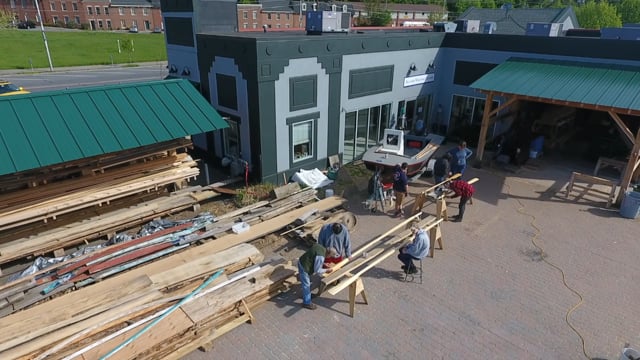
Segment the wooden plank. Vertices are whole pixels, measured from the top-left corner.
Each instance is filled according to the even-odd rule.
[[[351,277],[344,279],[337,285],[329,289],[328,292],[333,295],[335,295],[341,291],[348,287],[353,283],[357,281],[364,273],[374,267],[378,264],[383,261],[390,256],[398,251],[392,245],[392,248],[378,256],[372,261],[368,262],[366,266],[360,270]]]
[[[293,182],[285,185],[274,188],[271,193],[272,197],[276,199],[280,199],[285,198],[297,192],[301,189],[299,184],[297,182]]]
[[[87,270],[90,274],[94,274],[107,269],[142,257],[151,254],[174,246],[170,243],[161,243],[155,245],[149,246],[133,251],[127,253],[121,256],[93,265],[89,266]]]
[[[53,299],[38,306],[0,319],[0,338],[4,340],[0,344],[0,353],[13,347],[31,340],[39,336],[84,319],[130,300],[137,298],[142,291],[151,287],[152,281],[146,276],[139,276],[125,286],[110,288],[111,284],[105,282],[85,289],[67,294],[66,296]]]

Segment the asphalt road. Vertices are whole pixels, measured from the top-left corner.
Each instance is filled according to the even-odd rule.
[[[66,89],[91,86],[137,82],[141,82],[164,79],[167,75],[166,62],[158,62],[156,63],[147,63],[122,65],[62,68],[54,69],[53,73],[47,69],[25,70],[18,71],[12,70],[0,71],[0,79],[7,80],[18,86],[22,86],[27,90],[33,92],[37,92]]]

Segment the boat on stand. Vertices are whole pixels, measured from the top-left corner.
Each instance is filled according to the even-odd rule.
[[[364,153],[363,158],[366,167],[370,170],[374,171],[381,170],[383,179],[388,179],[393,173],[395,166],[405,162],[408,164],[407,177],[413,177],[420,174],[425,170],[427,163],[433,156],[445,139],[443,136],[431,133],[424,135],[420,135],[412,134],[409,130],[391,129],[385,129],[381,143],[377,146],[371,147]]]

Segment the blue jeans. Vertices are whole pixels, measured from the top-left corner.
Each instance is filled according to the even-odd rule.
[[[311,302],[311,290],[310,285],[311,287],[310,277],[303,268],[300,262],[298,262],[299,277],[300,283],[301,281],[303,303],[306,304],[310,304]]]

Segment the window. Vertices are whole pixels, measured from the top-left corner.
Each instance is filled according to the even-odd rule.
[[[252,28],[256,29],[258,24],[257,23],[253,23],[252,26]]]
[[[112,28],[112,24],[111,20],[107,20],[107,27],[110,31]]]
[[[451,109],[451,115],[449,123],[449,131],[458,128],[462,128],[474,125],[479,127],[482,121],[484,106],[487,100],[483,99],[458,95],[454,95],[453,97]],[[492,109],[498,108],[499,102],[494,100],[492,107]],[[495,129],[494,126],[493,129],[489,129],[490,136]]]
[[[224,137],[225,155],[240,158],[240,150],[239,118],[235,116],[225,116],[224,118],[227,122],[229,126],[228,128],[224,130]]]
[[[78,4],[74,2],[73,4],[72,2],[72,8],[74,12],[77,12],[78,10]]]
[[[148,20],[144,20],[144,26],[145,30],[149,31],[150,29],[151,31],[150,25],[150,21]]]
[[[126,25],[126,21],[123,19],[121,19],[120,22],[120,27],[121,29],[125,29],[127,27]]]
[[[293,124],[292,125],[292,134],[293,156],[293,162],[296,162],[313,157],[313,151],[312,144],[313,136],[314,120],[309,120]]]
[[[75,16],[75,21],[76,25],[80,25],[80,18],[79,16]]]
[[[120,7],[121,8],[118,8],[119,15],[124,15],[124,8]]]
[[[137,20],[132,20],[132,27],[137,28],[138,26]]]
[[[54,10],[55,12],[56,8],[55,2],[51,2],[50,4],[50,8],[53,12]]]
[[[243,19],[248,19],[248,11],[243,11]]]
[[[53,23],[56,24],[58,23],[58,18],[57,16],[53,16]]]
[[[95,8],[95,13],[96,15],[100,15],[101,13],[101,8],[97,6]]]
[[[61,2],[61,10],[66,11],[67,11],[67,3],[65,2]]]
[[[257,18],[257,11],[253,11],[252,16],[253,20],[256,20]]]
[[[276,16],[276,20],[280,20],[281,18],[281,17],[280,13],[277,13]]]
[[[343,159],[344,163],[349,163],[362,157],[368,148],[372,147],[377,145],[383,136],[384,129],[389,127],[390,114],[391,104],[376,106],[346,113],[345,118],[345,130]]]
[[[109,7],[105,6],[104,9],[104,13],[105,15],[109,15]]]
[[[103,27],[103,22],[104,21],[100,20],[98,22],[98,27],[101,29],[103,29],[104,25]]]
[[[69,24],[70,19],[69,16],[64,16],[64,24]]]
[[[149,14],[149,9],[147,8],[143,8],[143,14],[144,16],[148,16]]]
[[[248,27],[248,23],[243,23],[243,29],[247,29]]]
[[[93,8],[91,7],[87,7],[87,11],[89,15],[93,15]]]
[[[267,14],[267,19],[270,20],[272,19],[272,14],[270,13]]]
[[[281,28],[281,24],[276,24],[276,28]]]
[[[130,14],[132,15],[136,15],[136,9],[132,7],[130,10]]]
[[[286,28],[290,28],[290,24],[286,24]]]
[[[290,20],[290,15],[288,12],[286,15],[286,20]]]

